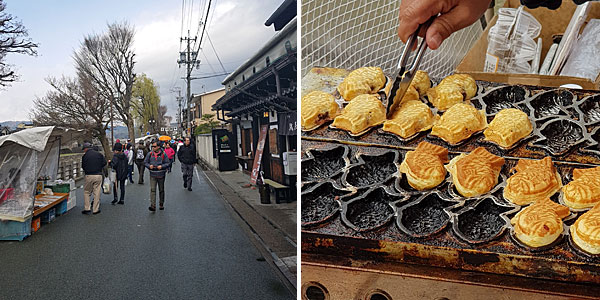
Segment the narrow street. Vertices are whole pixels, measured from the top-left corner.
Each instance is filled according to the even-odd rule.
[[[127,184],[125,205],[111,205],[112,195],[102,195],[101,213],[97,215],[83,215],[83,189],[77,189],[77,206],[51,223],[42,225],[40,230],[21,242],[0,242],[0,277],[0,298],[5,299],[260,299],[293,299],[294,295],[282,283],[273,269],[265,260],[227,207],[220,195],[216,193],[199,168],[195,174],[192,193],[183,188],[179,161],[166,179],[165,211],[149,212],[149,178],[146,170],[144,186],[137,184],[137,169],[134,178],[134,184]]]

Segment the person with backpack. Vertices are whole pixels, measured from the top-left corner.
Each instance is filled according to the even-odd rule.
[[[132,180],[133,174],[134,154],[132,149],[132,145],[129,143],[128,143],[124,152],[125,156],[126,154],[128,164],[127,167],[127,177],[129,181],[129,182],[133,184],[133,178]]]
[[[147,147],[144,144],[143,140],[138,141],[138,147],[136,148],[135,155],[135,164],[137,165],[139,177],[138,178],[138,184],[143,184],[144,182],[144,173],[145,169],[144,162],[145,158],[148,153]]]
[[[116,180],[113,186],[113,191],[114,199],[111,204],[119,203],[117,204],[124,204],[125,188],[125,182],[127,179],[128,162],[127,158],[123,152],[123,145],[120,143],[115,143],[113,150],[114,154],[112,159],[108,162],[113,170],[116,174]],[[120,187],[120,198],[118,201],[117,192],[117,188]]]
[[[181,163],[181,168],[183,175],[183,182],[184,180],[183,186],[189,190],[187,191],[192,191],[192,187],[193,171],[194,165],[197,161],[195,148],[191,141],[189,137],[186,137],[184,145],[180,148],[177,154],[178,158]]]
[[[147,154],[144,163],[149,170],[150,174],[150,203],[149,210],[153,212],[156,211],[156,187],[158,184],[159,192],[159,200],[160,210],[164,210],[164,197],[165,193],[164,188],[164,184],[167,170],[169,169],[171,162],[165,152],[161,148],[157,141],[152,141],[152,151]]]

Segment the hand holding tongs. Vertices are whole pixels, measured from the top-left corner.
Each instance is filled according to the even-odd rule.
[[[420,24],[415,33],[412,34],[408,39],[399,61],[397,69],[397,75],[394,81],[388,97],[387,112],[387,118],[390,119],[400,103],[411,83],[414,77],[421,59],[427,47],[425,38],[423,38],[419,47],[415,58],[411,66],[407,67],[407,61],[409,57],[409,52],[416,46],[418,34],[423,27],[427,29],[435,17],[435,16],[424,23]],[[394,101],[397,97],[398,101]]]

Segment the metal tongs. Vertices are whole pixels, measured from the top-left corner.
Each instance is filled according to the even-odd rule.
[[[427,22],[420,24],[415,33],[412,34],[408,39],[399,61],[397,69],[397,75],[394,81],[388,97],[387,111],[386,115],[389,120],[397,108],[409,87],[415,75],[421,59],[427,47],[425,38],[423,38],[419,47],[415,58],[411,66],[407,66],[407,61],[409,57],[409,53],[415,46],[417,42],[417,37],[422,27],[428,28],[435,17],[431,17]],[[397,97],[398,101],[394,101]]]

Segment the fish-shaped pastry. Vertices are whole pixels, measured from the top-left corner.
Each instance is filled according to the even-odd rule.
[[[436,119],[428,105],[418,100],[410,100],[401,104],[392,117],[392,118],[384,122],[383,129],[385,131],[393,133],[403,138],[408,138],[419,132],[429,130],[432,126]]]
[[[477,87],[475,80],[470,75],[464,74],[454,74],[445,78],[436,86],[427,91],[427,95],[428,99],[434,106],[440,110],[446,110],[456,104],[470,99],[476,95]]]
[[[328,93],[320,91],[313,91],[301,98],[301,125],[303,130],[311,130],[335,118],[339,112],[339,106],[335,101],[334,96]]]
[[[458,103],[448,109],[434,125],[431,132],[431,135],[437,136],[451,144],[456,144],[470,137],[474,133],[483,130],[487,125],[487,120],[485,114],[481,111],[477,110],[474,106],[464,103]]]
[[[563,202],[569,207],[575,209],[581,209],[590,208],[600,202],[600,167],[594,167],[596,168],[580,169],[573,169],[573,181],[570,182],[562,188],[563,194]]]
[[[493,142],[504,148],[509,148],[517,142],[530,134],[533,130],[533,128],[527,114],[520,110],[515,108],[508,108],[499,111],[484,132],[485,140]]]
[[[406,174],[409,185],[418,190],[425,190],[435,187],[444,181],[446,174],[446,170],[443,165],[448,161],[448,150],[442,147],[425,142],[420,142],[414,151],[407,152],[405,157],[399,168],[400,172]]]
[[[571,238],[576,245],[583,250],[591,254],[600,254],[600,202],[587,212],[580,216],[570,228]]]
[[[548,198],[537,200],[531,205],[523,209],[511,219],[511,223],[514,229],[514,234],[517,239],[523,243],[531,247],[540,247],[548,245],[555,241],[563,231],[563,224],[562,219],[566,218],[570,213],[568,208],[552,201]]]
[[[507,200],[518,205],[526,205],[535,201],[549,198],[561,189],[562,183],[561,179],[550,157],[546,157],[541,160],[520,159],[515,167],[511,170],[517,172],[508,178],[506,186],[503,193],[503,197]]]
[[[346,76],[341,84],[337,88],[340,94],[346,101],[350,101],[359,95],[366,94],[373,94],[384,88],[387,80],[381,68],[377,67],[362,67],[351,72]]]
[[[489,152],[484,147],[479,147],[468,154],[462,154],[452,159],[446,167],[451,174],[453,182],[458,192],[465,197],[475,197],[489,192],[498,182],[498,177],[504,163],[504,158],[495,155]]]
[[[364,132],[369,128],[383,123],[386,119],[386,109],[380,100],[375,95],[364,94],[356,97],[343,109],[342,113],[335,118],[332,126],[336,128],[346,130],[353,134],[358,134]]]

